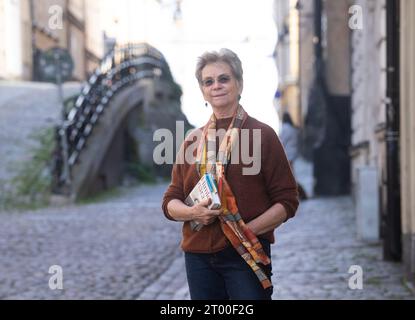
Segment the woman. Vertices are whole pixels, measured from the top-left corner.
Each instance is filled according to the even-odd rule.
[[[298,129],[295,127],[293,122],[289,113],[284,112],[282,119],[282,124],[280,138],[281,142],[285,149],[286,155],[289,162],[292,167],[294,162],[298,156]]]
[[[204,98],[212,107],[213,113],[207,124],[190,134],[182,145],[172,171],[172,181],[164,195],[162,207],[165,215],[170,220],[183,222],[183,236],[181,246],[185,254],[186,270],[191,299],[271,299],[273,288],[271,282],[271,258],[270,244],[274,242],[273,230],[294,215],[298,206],[298,197],[296,183],[278,137],[272,128],[249,116],[239,103],[243,87],[243,74],[241,62],[236,54],[228,49],[222,49],[218,52],[206,52],[199,58],[196,69],[196,77]],[[190,207],[183,202],[205,172],[211,172],[216,178],[221,199],[221,208],[217,210],[208,210],[208,201],[203,201]],[[233,160],[243,158],[243,143],[238,143],[242,129],[249,133],[248,150],[260,149],[254,158],[260,163],[260,170],[255,174],[247,174],[245,170],[249,166],[242,162]],[[192,220],[204,226],[198,231],[193,230],[190,225]],[[221,129],[226,130],[226,135],[221,138],[214,134]],[[260,141],[253,138],[255,129],[260,132]],[[198,148],[193,147],[195,137]]]
[[[294,162],[298,157],[299,153],[298,148],[298,130],[295,126],[289,113],[288,112],[284,112],[282,120],[282,124],[280,138],[281,142],[284,147],[285,151],[293,173],[294,173]],[[304,189],[300,183],[297,183],[298,187],[299,196],[301,200],[305,200],[308,198],[306,193]]]

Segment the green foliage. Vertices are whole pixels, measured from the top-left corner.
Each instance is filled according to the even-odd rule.
[[[156,183],[156,177],[153,170],[150,166],[145,165],[138,162],[129,162],[131,163],[127,163],[127,170],[128,174],[129,174],[138,180],[139,182],[147,184],[151,184]]]
[[[103,201],[115,198],[121,194],[121,192],[119,188],[116,187],[109,189],[98,193],[98,194],[90,196],[77,200],[77,203],[83,205],[96,203],[103,202]]]
[[[66,115],[67,114],[69,113],[71,109],[75,107],[75,103],[79,95],[74,95],[67,97],[64,101],[64,105]]]
[[[4,187],[5,190],[2,190],[0,198],[0,209],[34,209],[45,206],[48,204],[51,193],[51,188],[52,176],[50,170],[50,166],[51,156],[55,146],[54,133],[54,128],[42,129],[32,134],[29,138],[35,141],[35,147],[30,152],[32,155],[30,160],[20,162],[15,164],[12,170],[16,173],[8,188]],[[6,182],[0,185],[5,186]]]

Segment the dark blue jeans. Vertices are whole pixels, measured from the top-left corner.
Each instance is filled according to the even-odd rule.
[[[244,260],[230,244],[228,247],[219,252],[210,254],[202,253],[185,253],[185,260],[187,277],[191,299],[197,300],[270,300],[273,292],[273,287],[266,289],[263,288],[259,280],[253,271]],[[266,254],[270,257],[271,255],[270,244],[268,240],[260,239],[262,245]],[[271,280],[272,273],[272,265],[264,266],[260,264],[261,268]]]

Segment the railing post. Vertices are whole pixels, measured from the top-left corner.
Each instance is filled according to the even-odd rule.
[[[54,57],[57,68],[57,72],[56,77],[58,90],[59,102],[61,106],[62,110],[62,126],[59,132],[61,136],[60,140],[62,144],[63,160],[63,168],[61,180],[63,180],[65,188],[69,188],[71,181],[70,174],[70,170],[68,162],[68,145],[66,128],[67,120],[67,114],[65,108],[63,96],[62,81],[62,75],[61,64],[58,53],[54,53]]]

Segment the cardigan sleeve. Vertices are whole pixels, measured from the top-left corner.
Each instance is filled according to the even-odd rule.
[[[181,157],[184,153],[185,141],[181,146],[176,160],[173,166],[171,177],[171,182],[163,196],[162,207],[163,212],[167,219],[174,221],[177,221],[168,213],[167,206],[171,200],[176,199],[183,201],[185,200],[184,191],[184,177],[183,173],[184,167],[183,169],[184,163]]]

